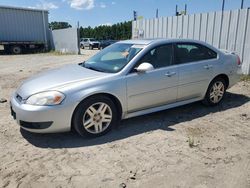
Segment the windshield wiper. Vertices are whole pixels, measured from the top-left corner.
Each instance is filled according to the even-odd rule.
[[[102,72],[102,71],[96,68],[92,67],[86,67],[85,65],[85,68],[90,69],[95,71]]]
[[[85,68],[96,71],[101,72],[110,73],[106,71],[105,70],[96,68],[97,67],[86,66],[85,61],[84,62],[77,64]]]
[[[85,60],[84,62],[77,64],[84,67],[85,67]]]
[[[85,68],[96,71],[100,72],[104,72],[107,73],[105,70],[94,67],[84,65]]]

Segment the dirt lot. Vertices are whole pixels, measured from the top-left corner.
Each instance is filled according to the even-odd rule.
[[[42,135],[29,133],[20,129],[16,122],[11,118],[9,110],[9,102],[0,104],[0,187],[18,187],[22,188],[37,187],[136,187],[158,187],[223,188],[250,188],[250,82],[240,82],[228,91],[223,103],[216,107],[204,107],[200,102],[181,107],[123,121],[120,126],[105,136],[94,139],[81,138],[75,133],[52,134]],[[61,66],[65,64],[81,62],[96,51],[84,51],[84,55],[79,56],[71,55],[60,56],[51,54],[23,55],[19,56],[0,56],[0,97],[9,99],[11,94],[23,80],[32,75],[48,69]]]

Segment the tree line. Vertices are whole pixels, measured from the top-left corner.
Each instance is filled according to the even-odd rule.
[[[123,22],[111,25],[112,26],[107,25],[103,25],[92,28],[90,26],[86,28],[80,27],[80,38],[95,38],[99,40],[111,39],[114,40],[123,40],[130,39],[132,36],[132,21],[126,21],[128,22]],[[54,30],[56,29],[60,29],[71,28],[72,26],[67,22],[50,22],[49,25],[50,29]]]
[[[67,22],[58,22],[54,21],[54,22],[49,23],[49,28],[53,30],[60,29],[71,28],[72,26]]]
[[[114,40],[123,40],[130,39],[132,36],[132,21],[126,21],[128,22],[123,22],[111,25],[112,26],[106,25],[98,26],[93,28],[89,26],[89,27],[86,28],[80,27],[80,37],[83,38],[95,38],[99,40],[111,39]]]

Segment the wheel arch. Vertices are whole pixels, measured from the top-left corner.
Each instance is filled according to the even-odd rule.
[[[109,93],[103,92],[99,93],[92,94],[86,97],[79,102],[75,108],[72,115],[71,120],[71,130],[73,127],[73,119],[76,111],[80,104],[84,102],[86,100],[93,97],[100,96],[105,96],[111,99],[114,103],[118,111],[118,118],[121,119],[122,119],[123,110],[121,101],[114,95]]]
[[[226,83],[226,90],[229,86],[229,79],[228,75],[227,75],[223,73],[221,74],[220,74],[214,77],[210,82],[210,83],[214,80],[220,78],[224,79]]]

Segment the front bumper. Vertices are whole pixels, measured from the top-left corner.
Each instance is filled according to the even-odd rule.
[[[93,47],[91,48],[100,48],[100,44],[98,43],[93,43],[89,45]]]
[[[62,105],[50,106],[36,106],[25,104],[23,104],[16,99],[15,95],[13,95],[11,99],[11,114],[13,117],[22,128],[28,131],[38,133],[47,133],[66,132],[71,130],[71,119],[74,109],[72,106],[63,104]]]

